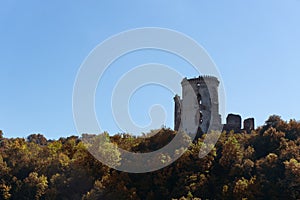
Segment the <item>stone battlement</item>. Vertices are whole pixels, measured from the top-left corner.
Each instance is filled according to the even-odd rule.
[[[199,83],[200,84],[204,84],[213,83],[213,82],[217,84],[218,86],[219,84],[219,80],[215,77],[208,75],[203,75],[205,76],[201,76],[194,78],[188,79],[186,78],[185,77],[181,83],[183,84],[187,83],[191,84],[195,84]]]

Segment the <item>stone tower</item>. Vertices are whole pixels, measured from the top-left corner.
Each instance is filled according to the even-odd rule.
[[[219,105],[218,90],[219,82],[216,77],[208,76],[200,76],[197,78],[190,79],[184,78],[181,83],[182,87],[182,100],[177,94],[174,98],[175,104],[175,124],[174,129],[184,131],[189,134],[200,134],[209,132],[211,130],[221,130],[221,117],[219,113]]]

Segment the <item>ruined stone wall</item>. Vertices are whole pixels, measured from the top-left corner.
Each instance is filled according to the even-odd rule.
[[[229,114],[226,119],[226,124],[224,124],[223,130],[229,131],[233,130],[235,132],[240,132],[241,130],[241,126],[242,120],[240,115],[233,114]]]
[[[246,131],[247,133],[251,133],[252,129],[253,131],[255,127],[254,122],[254,118],[249,118],[244,120],[243,123],[243,130],[241,126],[242,124],[242,119],[240,115],[234,114],[229,114],[226,119],[226,124],[224,124],[223,129],[223,131],[228,131],[226,132],[234,131],[235,133],[239,133],[243,131]]]
[[[219,102],[218,91],[219,81],[216,77],[208,76],[199,76],[199,77],[190,79],[184,78],[181,83],[182,87],[182,100],[177,94],[174,98],[175,105],[174,122],[174,129],[178,131],[182,130],[189,134],[201,134],[210,132],[212,130],[220,130],[222,126],[221,120],[221,116],[219,113]],[[250,118],[245,120],[243,124],[244,128],[242,129],[242,119],[240,115],[233,114],[229,114],[226,119],[226,124],[223,125],[223,130],[228,131],[240,132],[243,130],[247,131],[249,134],[254,128],[254,118]]]
[[[177,96],[174,97],[175,103],[175,131],[180,129],[190,134],[195,133],[200,131],[204,133],[208,132],[215,129],[216,130],[220,128],[221,124],[221,117],[219,113],[219,109],[218,90],[219,82],[217,78],[210,76],[200,76],[197,78],[189,79],[185,78],[182,82],[182,100]],[[180,114],[178,110],[179,101],[180,103]],[[181,127],[177,124],[181,121]]]
[[[254,122],[254,118],[247,118],[249,119],[245,119],[244,122],[244,130],[248,133],[249,133],[253,130],[254,130],[255,127]]]
[[[181,101],[180,96],[176,95],[174,98],[175,105],[174,120],[174,130],[178,131],[179,129],[179,128],[181,121]]]

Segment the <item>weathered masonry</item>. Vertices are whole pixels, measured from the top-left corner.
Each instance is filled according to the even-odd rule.
[[[221,117],[219,110],[219,100],[218,93],[219,81],[216,77],[210,76],[199,76],[199,77],[190,79],[184,78],[181,83],[182,87],[182,99],[177,94],[174,98],[175,103],[174,130],[180,130],[184,131],[189,134],[199,134],[206,133],[212,130],[222,130],[228,131],[232,130],[236,132],[243,130],[250,132],[254,129],[254,119],[252,118],[246,119],[244,122],[244,129],[241,129],[241,117],[236,115],[230,114],[228,115],[226,124],[222,126]]]

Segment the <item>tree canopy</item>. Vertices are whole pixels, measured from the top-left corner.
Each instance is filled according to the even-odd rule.
[[[53,140],[47,140],[42,134],[34,134],[25,138],[5,138],[0,130],[0,199],[37,199],[79,199],[86,200],[109,199],[131,199],[135,200],[142,199],[226,199],[300,199],[300,123],[294,120],[284,121],[278,116],[269,116],[265,124],[250,133],[243,132],[239,133],[227,132],[222,133],[217,143],[207,156],[200,158],[198,156],[200,148],[206,145],[203,141],[206,135],[193,142],[185,153],[176,161],[163,169],[152,172],[138,174],[121,172],[110,168],[104,165],[92,156],[81,139],[75,136]],[[111,165],[118,166],[123,158],[117,147],[134,152],[149,152],[159,149],[169,143],[177,133],[169,129],[162,129],[154,136],[152,132],[141,137],[135,137],[128,134],[119,134],[112,136],[104,133],[94,139],[95,147],[104,156],[110,156]],[[153,162],[168,162],[173,155],[164,155]],[[100,146],[96,144],[106,141],[112,142]]]

